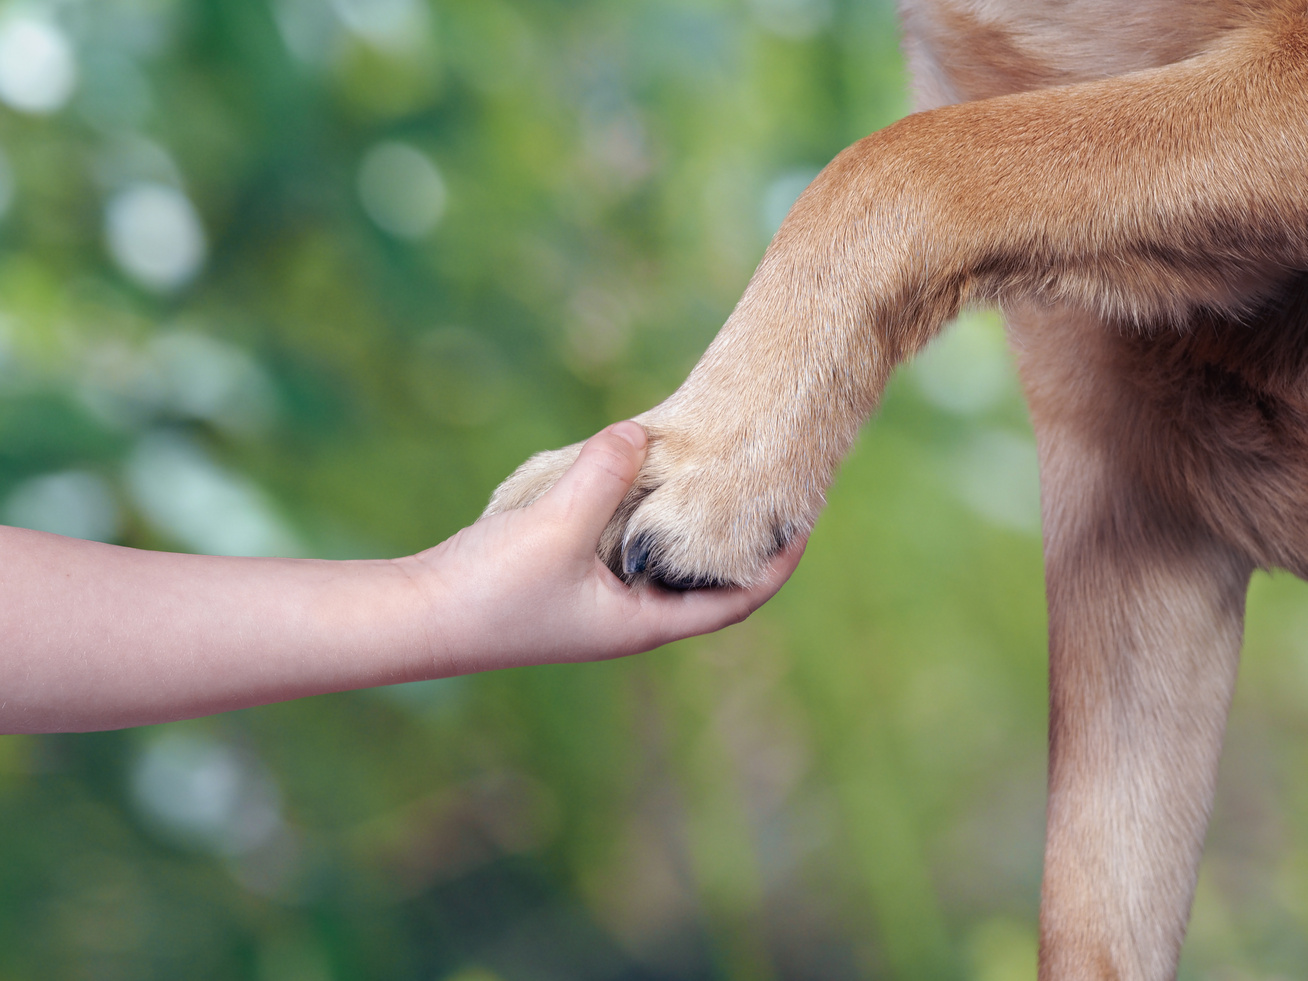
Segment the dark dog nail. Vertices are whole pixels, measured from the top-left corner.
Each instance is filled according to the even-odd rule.
[[[653,536],[642,534],[631,541],[624,550],[622,561],[623,576],[630,581],[643,573],[648,577],[649,581],[661,588],[678,592],[698,589],[723,587],[729,584],[715,577],[685,574],[675,570],[663,569],[653,554],[655,542]]]
[[[644,572],[647,566],[653,542],[646,536],[642,535],[636,538],[624,549],[623,560],[623,571],[626,576],[634,576]]]

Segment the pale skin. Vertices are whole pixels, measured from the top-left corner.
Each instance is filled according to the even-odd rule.
[[[628,655],[741,621],[777,591],[797,565],[805,543],[797,541],[777,555],[754,587],[676,592],[624,585],[596,556],[596,542],[641,469],[647,436],[635,422],[614,424],[587,442],[578,460],[550,492],[527,508],[486,517],[434,548],[401,559],[356,561],[219,557],[139,550],[0,526],[0,732],[89,731],[171,721],[317,694],[518,666],[598,660]]]

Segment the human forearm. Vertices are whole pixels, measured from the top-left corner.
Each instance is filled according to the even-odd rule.
[[[313,694],[430,677],[435,671],[426,639],[428,604],[400,565],[387,561],[333,562],[314,560],[217,557],[143,551],[11,528],[0,528],[0,636],[0,729],[7,731],[91,730],[165,721]]]

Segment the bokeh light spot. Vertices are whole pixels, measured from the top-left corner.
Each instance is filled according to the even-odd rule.
[[[249,480],[232,473],[213,461],[198,445],[174,433],[154,433],[144,438],[127,464],[127,485],[136,504],[152,525],[193,550],[209,554],[259,556],[294,556],[303,550],[263,492]]]
[[[283,41],[290,52],[300,60],[312,64],[324,63],[335,47],[340,31],[340,26],[330,7],[317,0],[276,0],[273,11],[277,26]]]
[[[70,470],[31,478],[18,485],[10,494],[5,503],[3,514],[5,524],[84,539],[111,541],[118,536],[121,526],[121,514],[113,490],[103,477],[86,471]]]
[[[35,114],[47,114],[57,111],[68,101],[76,85],[77,71],[71,43],[60,27],[45,17],[26,13],[13,13],[0,20],[0,99],[17,110]]]
[[[414,240],[426,237],[438,223],[444,214],[447,198],[446,186],[440,173],[429,157],[415,148],[402,142],[389,141],[375,145],[365,155],[358,173],[358,192],[365,212],[383,230],[397,237]]]
[[[132,777],[133,795],[138,806],[152,823],[171,836],[194,846],[229,855],[238,855],[253,850],[268,841],[281,827],[280,796],[269,775],[261,767],[221,742],[200,736],[169,734],[150,743],[138,759]]]
[[[995,429],[978,433],[962,448],[953,461],[951,484],[959,499],[979,515],[994,524],[1011,530],[1038,534],[1040,529],[1040,509],[1037,449],[1032,439],[1008,431]]]
[[[967,311],[912,362],[910,373],[924,397],[937,407],[960,416],[978,413],[997,405],[1007,394],[1017,398],[1017,379],[998,316],[989,312]]]
[[[200,219],[189,199],[179,189],[158,183],[142,182],[118,192],[110,201],[106,209],[106,239],[111,255],[124,272],[143,286],[158,292],[174,291],[191,280],[203,264],[206,253],[205,235]]]
[[[393,48],[407,47],[427,28],[427,8],[414,0],[331,0],[331,5],[343,24],[352,32],[378,47]]]
[[[194,330],[179,330],[157,336],[149,344],[149,354],[161,381],[159,396],[160,405],[182,416],[205,420],[229,431],[253,433],[264,429],[274,414],[275,397],[272,383],[263,369],[245,350]]]

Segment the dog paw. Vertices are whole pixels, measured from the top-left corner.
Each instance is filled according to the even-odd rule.
[[[674,590],[753,584],[768,562],[795,537],[810,530],[821,503],[821,494],[805,499],[792,469],[772,463],[767,453],[740,440],[694,439],[675,429],[646,425],[649,441],[646,462],[631,489],[601,537],[597,552],[610,569],[628,583],[650,582]],[[532,456],[495,491],[486,514],[526,506],[544,494],[575,461],[581,444]]]

